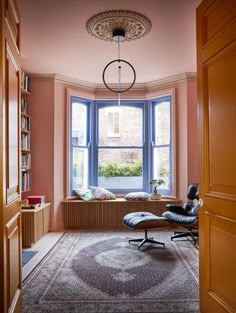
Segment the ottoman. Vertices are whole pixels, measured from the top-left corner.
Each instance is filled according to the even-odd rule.
[[[147,229],[155,228],[158,227],[159,222],[167,219],[164,217],[160,217],[149,212],[133,212],[135,213],[130,213],[124,216],[123,220],[123,224],[127,227],[133,230],[142,229],[144,229],[145,233],[145,234],[144,238],[136,239],[130,239],[129,242],[140,242],[139,246],[138,244],[138,249],[144,245],[146,243],[156,244],[161,245],[165,248],[165,243],[160,242],[153,239],[153,237],[148,237],[147,233]]]

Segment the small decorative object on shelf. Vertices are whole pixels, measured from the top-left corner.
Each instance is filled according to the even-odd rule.
[[[158,187],[164,184],[165,183],[163,179],[159,178],[160,179],[153,179],[148,183],[151,184],[154,186],[153,189],[153,193],[151,195],[151,199],[156,200],[160,200],[162,197],[162,195],[158,193]]]
[[[28,96],[30,96],[30,79],[28,75],[23,72],[21,72],[21,190],[22,192],[30,190],[31,186],[31,165],[30,130],[30,120],[29,109]]]

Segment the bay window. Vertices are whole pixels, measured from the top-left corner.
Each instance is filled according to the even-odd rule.
[[[71,194],[75,190],[93,185],[100,186],[119,194],[124,194],[131,191],[142,191],[151,192],[152,187],[149,183],[150,180],[156,178],[162,178],[165,183],[161,188],[161,194],[171,196],[173,188],[172,147],[173,143],[172,114],[172,105],[171,96],[161,97],[153,100],[145,101],[137,101],[123,102],[119,105],[113,102],[103,101],[95,102],[74,97],[71,97],[70,136],[71,147],[70,152],[70,168]]]

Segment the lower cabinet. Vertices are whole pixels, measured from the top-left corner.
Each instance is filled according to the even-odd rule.
[[[21,213],[22,217],[22,246],[23,248],[30,247],[44,235],[49,231],[50,221],[50,203],[45,203],[45,204],[35,209],[30,209],[22,207]]]

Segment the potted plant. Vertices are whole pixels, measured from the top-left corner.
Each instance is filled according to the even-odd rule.
[[[165,183],[163,179],[159,178],[160,179],[153,179],[148,183],[153,185],[153,193],[151,195],[151,199],[158,200],[160,200],[162,196],[160,196],[162,195],[158,193],[158,187],[159,187]]]

